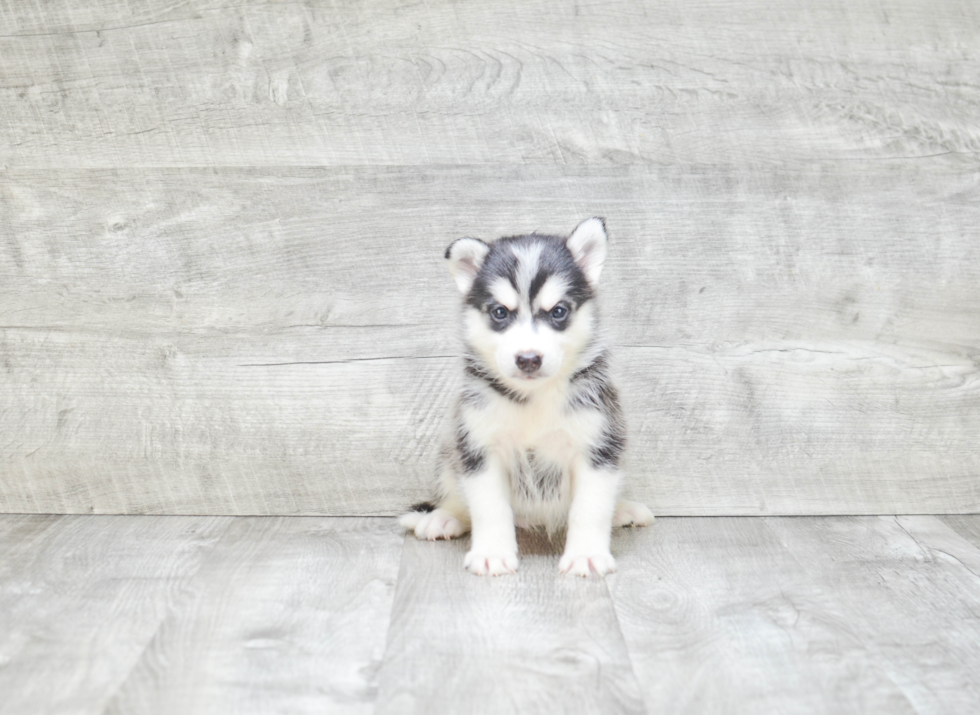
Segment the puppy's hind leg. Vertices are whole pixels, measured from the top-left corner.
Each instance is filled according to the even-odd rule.
[[[613,527],[641,527],[650,525],[655,518],[652,512],[644,505],[636,502],[621,500],[616,505],[612,523]]]
[[[413,532],[418,539],[425,540],[453,539],[466,534],[470,529],[470,520],[465,506],[459,498],[454,495],[443,500],[438,507],[433,509],[430,505],[418,505],[422,507],[399,517],[399,524],[408,531]],[[425,507],[429,508],[428,512]]]

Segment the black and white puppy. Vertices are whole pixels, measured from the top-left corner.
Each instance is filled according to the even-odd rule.
[[[596,285],[606,257],[607,237],[603,218],[591,218],[579,224],[568,238],[534,234],[502,238],[490,244],[474,238],[457,239],[446,251],[450,271],[463,297],[464,383],[452,416],[452,429],[440,451],[437,506],[421,505],[401,518],[402,525],[421,539],[451,539],[472,530],[472,543],[463,565],[477,575],[511,574],[519,567],[515,526],[546,527],[550,533],[566,525],[566,545],[558,566],[562,572],[583,576],[612,572],[616,566],[610,548],[612,526],[651,524],[654,516],[644,505],[617,500],[621,478],[619,463],[625,444],[625,429],[617,392],[610,379],[606,346],[601,339],[595,302]]]

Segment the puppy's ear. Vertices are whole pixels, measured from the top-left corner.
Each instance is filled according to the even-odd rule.
[[[489,250],[489,245],[479,239],[471,238],[460,238],[455,241],[447,248],[445,256],[449,263],[449,270],[461,293],[468,293],[478,273]]]
[[[604,219],[600,217],[593,217],[581,222],[574,230],[566,242],[566,246],[570,251],[575,261],[591,285],[595,286],[601,273],[606,256],[607,238]]]

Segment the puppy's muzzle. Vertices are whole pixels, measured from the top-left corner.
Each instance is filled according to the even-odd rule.
[[[521,371],[527,374],[531,374],[537,371],[542,366],[542,356],[538,353],[528,352],[526,353],[518,354],[515,359],[517,365]]]

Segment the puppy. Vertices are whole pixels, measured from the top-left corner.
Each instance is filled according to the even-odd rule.
[[[582,576],[603,575],[616,569],[610,546],[612,526],[649,525],[654,517],[644,505],[616,500],[621,480],[619,465],[625,444],[625,428],[616,389],[610,381],[607,352],[599,331],[595,295],[608,244],[603,218],[589,218],[577,226],[568,238],[534,234],[502,238],[490,244],[470,237],[454,241],[445,252],[450,272],[463,296],[464,382],[452,416],[452,429],[440,450],[436,506],[421,504],[399,522],[420,539],[451,539],[472,531],[471,547],[463,566],[478,576],[514,573],[519,564],[515,525],[546,528],[550,533],[567,526],[565,549],[559,563],[560,572]]]

